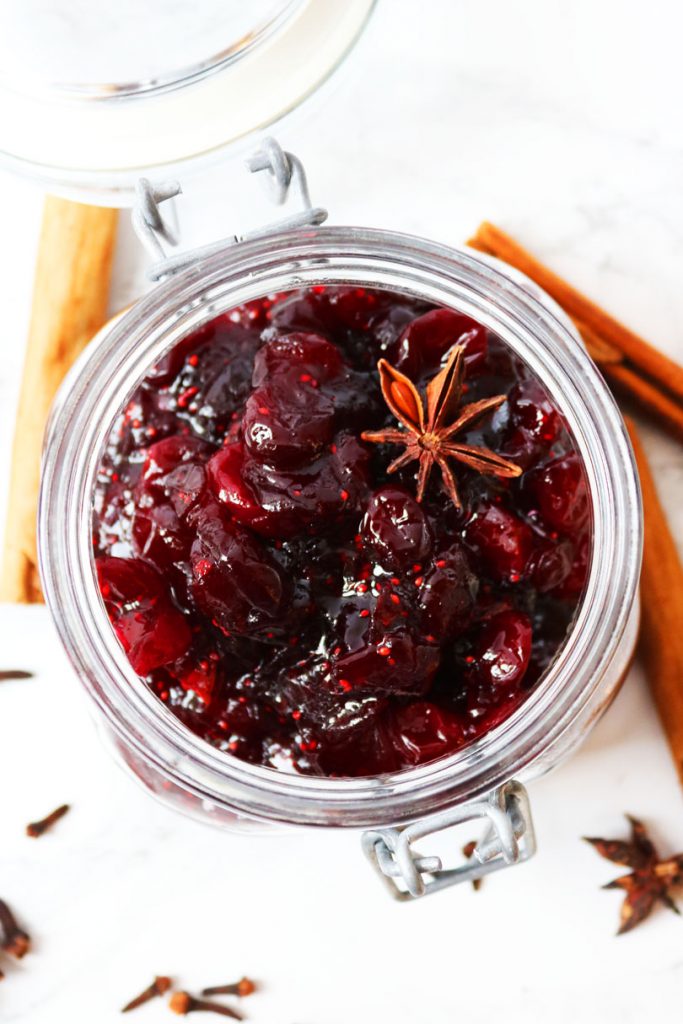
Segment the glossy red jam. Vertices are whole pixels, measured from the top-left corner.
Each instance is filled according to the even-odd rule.
[[[119,418],[102,463],[94,512],[94,544],[101,590],[109,616],[132,665],[176,717],[211,745],[256,764],[311,774],[357,776],[401,770],[454,752],[499,724],[523,702],[555,656],[572,622],[585,580],[590,551],[590,506],[583,467],[560,417],[538,382],[500,340],[463,315],[385,291],[320,287],[256,302],[221,316],[178,344],[148,375]],[[423,503],[415,501],[414,464],[390,476],[386,474],[397,449],[361,441],[361,432],[397,425],[380,392],[377,362],[382,355],[423,389],[456,341],[465,348],[467,402],[504,393],[508,400],[458,440],[490,449],[524,468],[519,479],[501,480],[452,463],[463,505],[459,511],[444,493],[439,475],[432,473]]]

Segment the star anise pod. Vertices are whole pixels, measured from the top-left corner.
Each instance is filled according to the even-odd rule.
[[[378,364],[382,393],[389,408],[405,429],[390,428],[374,432],[363,432],[361,436],[364,441],[404,445],[406,450],[390,464],[387,471],[392,473],[413,461],[418,460],[417,485],[417,500],[422,501],[432,468],[436,465],[440,468],[445,489],[457,509],[462,506],[449,460],[453,459],[480,473],[505,478],[518,477],[522,471],[520,467],[487,449],[458,443],[453,439],[461,432],[501,405],[506,399],[505,395],[490,397],[461,407],[465,370],[463,347],[455,345],[451,350],[445,365],[426,387],[426,408],[414,382],[382,358]]]
[[[606,859],[632,869],[632,873],[621,876],[603,887],[607,889],[620,888],[626,893],[621,909],[619,934],[625,933],[640,924],[650,913],[658,900],[676,913],[680,913],[670,894],[671,890],[683,885],[683,854],[676,855],[666,860],[661,859],[644,826],[639,820],[627,815],[631,828],[631,840],[625,841],[583,837]]]

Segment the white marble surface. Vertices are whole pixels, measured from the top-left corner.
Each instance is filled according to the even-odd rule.
[[[531,864],[488,880],[478,895],[464,888],[406,908],[389,902],[368,871],[353,835],[297,834],[271,839],[236,839],[183,820],[153,803],[113,765],[90,724],[83,700],[42,608],[0,608],[1,663],[36,669],[35,681],[2,684],[0,723],[0,894],[16,906],[35,938],[35,948],[0,984],[0,1019],[28,1024],[107,1024],[118,1019],[117,1008],[157,973],[172,973],[188,989],[250,973],[267,984],[247,1005],[253,1024],[367,1024],[390,1017],[398,1024],[489,1021],[502,1012],[508,1021],[640,1022],[650,1013],[664,1023],[680,1020],[683,923],[663,910],[631,936],[613,938],[620,896],[598,889],[616,873],[577,838],[582,834],[624,834],[623,810],[644,816],[667,851],[683,849],[683,800],[642,676],[636,667],[617,701],[578,754],[553,775],[531,786],[541,852]],[[333,221],[395,227],[452,242],[462,241],[484,216],[500,223],[575,283],[673,356],[683,361],[683,138],[680,39],[683,17],[671,0],[593,2],[440,0],[382,0],[369,35],[334,87],[280,135],[307,162],[315,201],[329,205]],[[0,370],[0,506],[4,509],[9,447],[28,313],[41,197],[25,184],[1,178],[0,296],[4,313]],[[186,188],[186,238],[195,242],[269,212],[258,201],[238,199],[234,189],[253,189],[238,172],[228,171]],[[645,436],[678,540],[683,547],[683,452],[649,429]],[[141,285],[141,267],[127,229],[122,232],[113,309],[128,301]],[[23,837],[23,825],[66,799],[74,804],[72,814],[39,843]],[[147,1022],[170,1019],[162,1003],[139,1011]]]

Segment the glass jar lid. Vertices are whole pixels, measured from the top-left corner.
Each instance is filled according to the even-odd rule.
[[[300,104],[327,79],[355,44],[374,4],[374,0],[250,0],[197,0],[190,5],[168,0],[122,0],[113,6],[100,0],[11,0],[0,6],[0,162],[59,191],[98,194],[100,202],[123,202],[139,175],[184,174],[212,162],[227,147],[236,145],[257,130],[269,127]]]

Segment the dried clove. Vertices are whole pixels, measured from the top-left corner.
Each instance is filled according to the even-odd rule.
[[[156,976],[151,984],[137,996],[130,1001],[122,1008],[121,1012],[125,1013],[135,1009],[154,998],[165,994],[170,988],[172,984],[172,979],[167,976]]]
[[[0,900],[0,928],[3,934],[1,949],[18,959],[22,958],[30,949],[31,940],[28,934],[20,928],[12,912],[4,900]]]
[[[31,837],[39,837],[51,827],[70,810],[70,805],[65,804],[58,807],[44,818],[38,821],[30,823],[26,827],[26,834]]]
[[[241,997],[245,997],[253,994],[256,990],[256,983],[252,980],[245,976],[235,983],[208,987],[202,990],[202,996],[223,995],[235,995]]]
[[[24,670],[0,670],[0,682],[18,680],[22,680],[32,678],[34,674],[32,672]]]
[[[214,1002],[193,997],[189,993],[182,991],[173,993],[169,1001],[169,1008],[177,1014],[182,1015],[197,1011],[202,1011],[211,1012],[238,1020],[243,1020],[243,1016],[237,1011],[227,1006]]]

